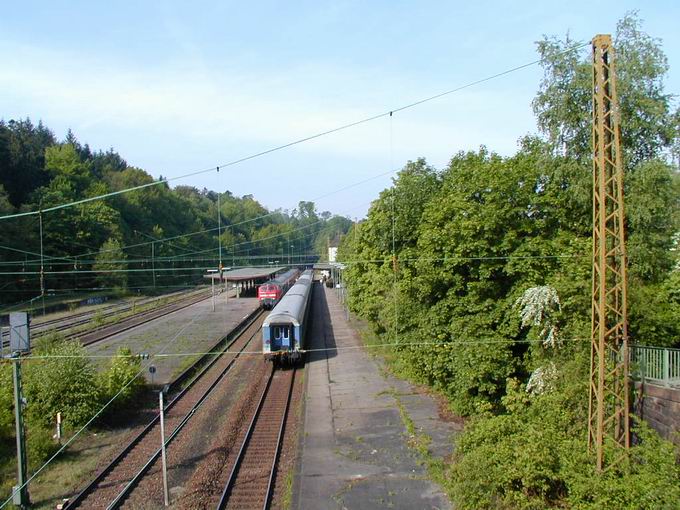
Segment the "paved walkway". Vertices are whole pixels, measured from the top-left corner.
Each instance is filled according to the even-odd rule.
[[[146,352],[150,353],[181,354],[194,353],[196,355],[159,358],[152,360],[156,370],[152,380],[155,385],[163,385],[169,383],[185,368],[189,366],[203,353],[211,349],[218,340],[234,328],[248,315],[259,306],[256,298],[229,298],[223,293],[216,296],[216,307],[213,313],[211,299],[207,299],[195,304],[111,337],[88,347],[89,353],[97,355],[111,355],[116,353],[120,346],[129,346],[134,353]],[[106,357],[98,361],[103,367],[110,363]],[[153,377],[145,370],[145,376],[149,382]]]
[[[293,508],[308,510],[337,509],[447,509],[452,507],[439,487],[427,479],[425,468],[419,465],[416,453],[408,447],[408,437],[396,400],[400,402],[417,427],[432,438],[432,447],[439,456],[451,451],[454,426],[438,419],[437,406],[430,396],[420,394],[409,384],[384,375],[379,363],[368,355],[363,348],[347,349],[342,348],[362,345],[360,340],[345,318],[345,314],[333,291],[316,284],[313,305],[314,322],[309,340],[311,348],[340,348],[311,354],[307,361],[304,435],[301,441],[301,457],[294,485]]]

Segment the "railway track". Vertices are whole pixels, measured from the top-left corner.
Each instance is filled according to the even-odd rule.
[[[227,509],[238,509],[269,508],[274,486],[276,472],[296,374],[296,368],[276,369],[272,366],[267,383],[262,393],[257,407],[248,427],[243,436],[243,440],[239,451],[231,461],[231,471],[217,506],[218,510]]]
[[[76,496],[67,503],[65,509],[85,508],[90,509],[120,509],[162,453],[159,445],[160,429],[158,414],[138,435],[134,437],[112,461]],[[234,339],[226,343],[224,350],[235,351],[227,354],[216,355],[168,404],[165,411],[166,447],[188,423],[196,411],[230,370],[240,354],[257,335],[263,318],[260,311],[243,329]]]
[[[118,322],[85,331],[72,332],[64,335],[65,340],[78,339],[85,345],[92,344],[119,333],[138,326],[144,323],[185,308],[211,297],[211,291],[192,291],[186,297],[177,299],[167,304],[135,314]],[[92,321],[98,312],[83,312],[83,313],[39,323],[35,326],[42,329],[34,333],[32,328],[32,336],[37,337],[55,332],[68,331],[78,326]],[[133,310],[133,304],[126,304],[122,306],[116,304],[105,313],[98,316],[101,318],[105,318]],[[9,346],[8,334],[3,334],[3,349]],[[45,330],[45,325],[62,323],[66,323]],[[152,301],[151,299],[135,306],[142,306]]]
[[[92,330],[82,333],[74,333],[66,336],[66,339],[78,339],[84,345],[89,345],[103,340],[117,334],[134,328],[148,322],[170,314],[211,298],[211,294],[209,290],[207,293],[181,300],[162,307],[143,312],[130,317],[120,322]]]
[[[150,303],[164,299],[181,297],[183,295],[190,294],[197,291],[193,290],[187,291],[186,290],[166,294],[158,296],[148,297],[136,300],[133,302],[125,300],[118,300],[93,309],[71,313],[59,317],[47,318],[38,317],[31,321],[32,334],[35,336],[43,333],[47,331],[58,331],[68,329],[86,323],[98,316],[104,318],[117,314],[127,312],[132,310],[136,307],[142,307]],[[7,333],[3,331],[3,338]]]
[[[56,328],[60,328],[73,327],[86,322],[98,315],[103,318],[120,313],[133,310],[134,307],[141,307],[153,302],[165,299],[179,297],[196,291],[194,290],[187,291],[186,290],[166,294],[138,299],[133,302],[126,300],[117,300],[111,303],[106,304],[97,308],[73,313],[59,317],[51,318],[44,318],[33,320],[31,326],[37,329],[55,329],[50,327],[57,325]]]

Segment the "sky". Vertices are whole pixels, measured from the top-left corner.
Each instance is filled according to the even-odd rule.
[[[173,178],[233,161],[283,144],[385,112],[535,60],[537,56],[535,43],[545,35],[569,36],[585,43],[598,33],[614,33],[616,23],[627,11],[638,10],[647,33],[661,39],[670,65],[665,91],[680,94],[680,1],[615,2],[585,1],[536,2],[376,1],[225,2],[123,1],[28,1],[4,3],[0,15],[0,118],[42,120],[62,140],[70,127],[80,141],[95,150],[113,148],[129,163],[155,176]],[[293,209],[300,200],[315,200],[318,210],[360,219],[379,192],[390,184],[390,173],[421,156],[439,170],[460,150],[476,150],[481,144],[502,155],[513,155],[520,137],[537,131],[531,104],[543,74],[539,65],[530,67],[407,110],[220,170],[171,181],[173,185],[186,185],[253,196],[269,208]]]

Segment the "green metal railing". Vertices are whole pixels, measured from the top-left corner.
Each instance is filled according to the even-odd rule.
[[[680,349],[662,348],[645,346],[631,345],[630,350],[631,374],[634,378],[644,380],[665,386],[680,386]]]

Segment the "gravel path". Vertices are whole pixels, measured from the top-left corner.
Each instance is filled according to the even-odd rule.
[[[145,376],[148,382],[161,386],[168,383],[199,357],[199,353],[209,350],[226,332],[231,330],[246,316],[258,307],[257,298],[233,298],[225,299],[224,293],[216,297],[216,309],[213,313],[210,299],[206,300],[165,316],[160,320],[153,321],[109,338],[87,348],[89,353],[96,356],[113,356],[120,347],[127,346],[135,353],[156,353],[162,351],[167,354],[179,354],[181,355],[154,359],[151,363],[156,367],[155,375],[145,370]],[[106,358],[95,360],[101,366],[105,366],[111,361]]]

